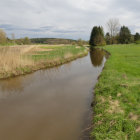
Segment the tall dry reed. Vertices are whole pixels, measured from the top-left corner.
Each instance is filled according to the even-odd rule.
[[[26,66],[31,66],[35,63],[31,60],[26,58],[25,55],[23,58],[24,53],[28,51],[30,49],[26,47],[1,47],[0,50],[0,74],[5,73],[14,73],[18,70],[16,69],[23,68]]]

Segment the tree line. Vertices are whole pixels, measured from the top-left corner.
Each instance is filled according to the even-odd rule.
[[[51,45],[58,44],[66,44],[79,45],[79,46],[84,45],[88,45],[88,41],[85,41],[81,39],[76,40],[70,39],[56,38],[32,38],[31,41],[32,43],[37,44],[53,44]]]
[[[21,38],[19,39],[15,39],[15,38],[14,34],[11,34],[11,39],[7,37],[5,31],[2,29],[0,29],[0,43],[1,45],[10,44],[16,44],[20,45],[24,44],[22,45],[27,44],[31,44],[31,42],[29,38],[27,37]]]
[[[98,46],[114,44],[124,44],[135,43],[140,44],[140,34],[138,33],[137,33],[134,35],[132,35],[130,29],[126,26],[120,26],[119,20],[117,19],[110,19],[107,23],[108,32],[104,35],[104,30],[102,26],[94,26],[91,33],[89,44],[92,46]]]
[[[0,29],[0,45],[21,45],[36,44],[54,44],[52,45],[57,44],[69,44],[81,46],[86,45],[88,45],[88,41],[82,40],[83,39],[74,40],[70,39],[54,38],[32,38],[30,39],[27,37],[16,39],[15,40],[15,35],[13,34],[11,34],[11,38],[8,38],[6,35],[5,31],[2,29]]]

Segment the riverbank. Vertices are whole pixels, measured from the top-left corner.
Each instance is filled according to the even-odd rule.
[[[102,47],[106,50],[111,54],[110,58],[108,59],[106,63],[103,71],[100,76],[98,83],[96,85],[94,93],[94,105],[93,109],[94,113],[93,120],[93,129],[91,135],[92,138],[98,140],[104,140],[102,139],[111,140],[138,140],[140,137],[140,45],[136,45],[133,44],[129,45],[113,45]]]
[[[7,47],[5,46],[0,48],[0,79],[3,79],[16,76],[25,74],[30,73],[37,70],[45,68],[48,68],[56,66],[69,62],[73,60],[84,56],[88,54],[88,49],[84,47],[68,45],[69,46],[63,45],[23,45],[21,46],[13,46]]]

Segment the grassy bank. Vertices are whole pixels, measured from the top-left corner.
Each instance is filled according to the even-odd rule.
[[[11,47],[1,46],[0,49],[0,79],[19,75],[29,73],[33,71],[38,70],[43,68],[47,68],[63,64],[64,63],[68,62],[77,58],[87,55],[88,51],[85,47],[76,46],[68,45],[70,46],[60,45],[48,45],[50,46],[44,45],[27,45],[29,46],[23,45],[25,46],[9,46]]]
[[[105,65],[104,69],[95,88],[95,96],[94,101],[95,99],[95,105],[93,111],[94,111],[93,124],[93,130],[91,134],[92,138],[98,140],[139,140],[140,138],[140,45],[113,45],[111,46],[105,46],[104,49],[111,53],[110,57],[107,61]]]

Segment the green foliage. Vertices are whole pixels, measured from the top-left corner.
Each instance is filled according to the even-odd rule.
[[[1,29],[0,30],[0,45],[4,45],[8,46],[17,44],[20,45],[27,45],[31,44],[31,42],[29,38],[28,37],[17,39],[16,40],[14,34],[12,34],[12,39],[10,39],[6,37],[6,33]]]
[[[108,31],[105,36],[106,43],[109,45],[110,43],[111,45],[111,37]]]
[[[29,38],[27,37],[26,36],[23,40],[23,44],[30,44],[31,42]]]
[[[119,40],[121,44],[126,44],[131,43],[131,33],[128,27],[124,26],[122,26],[120,30],[119,36]]]
[[[27,45],[31,44],[31,42],[29,38],[27,37],[23,38],[21,38],[16,40],[16,42],[15,40],[16,44],[21,45]]]
[[[104,33],[103,28],[99,26],[100,27],[94,26],[96,27],[93,27],[90,38],[89,44],[92,46],[101,46],[106,44],[104,37]]]
[[[99,81],[96,85],[95,90],[95,95],[94,99],[96,103],[93,110],[94,112],[93,123],[93,130],[91,134],[92,138],[96,140],[126,140],[124,139],[131,140],[139,140],[140,136],[140,131],[139,133],[138,129],[140,126],[140,109],[139,111],[140,103],[140,66],[140,45],[136,45],[133,44],[129,45],[113,45],[105,46],[104,49],[111,53],[110,57],[107,61],[104,68],[103,72],[101,74]]]
[[[105,38],[106,42],[108,45],[113,44],[118,44],[118,39],[119,41],[118,37],[119,39],[118,35],[114,36],[111,37],[109,33],[106,33]]]
[[[140,44],[140,40],[138,40],[134,42],[137,44]]]
[[[88,44],[88,42],[81,39],[78,39],[76,44],[79,46],[89,45]],[[74,43],[73,42],[73,44],[74,44]]]
[[[140,34],[138,33],[137,32],[134,36],[134,41],[136,41],[140,40]]]
[[[76,40],[68,39],[54,38],[32,38],[31,41],[32,43],[37,44],[54,44],[52,45],[57,44],[75,44],[78,42]]]
[[[85,51],[87,54],[87,50],[86,52],[85,47],[80,47],[76,48],[76,46],[53,46],[49,47],[40,47],[44,49],[44,51],[39,51],[34,55],[35,54],[31,55],[31,58],[36,61],[45,60],[52,60],[58,58],[62,60],[64,60],[67,54],[69,55],[69,53],[72,57],[76,56],[81,53],[82,54],[84,54]],[[53,51],[47,51],[47,49],[51,49]],[[45,50],[46,48],[46,52]]]

